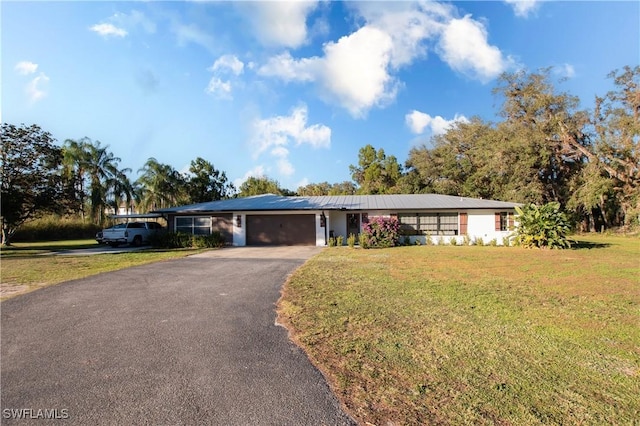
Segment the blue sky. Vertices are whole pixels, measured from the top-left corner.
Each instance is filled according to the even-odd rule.
[[[423,2],[205,2],[97,2],[1,2],[2,122],[37,124],[62,143],[66,139],[91,138],[109,146],[134,178],[149,156],[184,172],[197,156],[210,161],[238,185],[249,176],[267,175],[291,190],[310,182],[350,180],[349,164],[357,164],[358,149],[369,143],[404,162],[411,147],[424,143],[453,122],[476,116],[495,121],[500,102],[491,93],[501,72],[553,66],[556,75],[567,79],[559,88],[580,97],[583,108],[592,108],[594,95],[602,95],[612,88],[608,72],[640,63],[640,1],[565,1],[525,1]]]

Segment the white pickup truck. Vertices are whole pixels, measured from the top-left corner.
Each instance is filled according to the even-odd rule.
[[[111,228],[103,229],[101,238],[102,242],[116,248],[120,244],[140,245],[149,241],[149,236],[163,229],[163,228],[158,222],[129,222]]]

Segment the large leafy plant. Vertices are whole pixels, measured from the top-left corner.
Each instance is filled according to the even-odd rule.
[[[567,236],[571,230],[571,223],[567,215],[561,211],[559,202],[552,202],[539,206],[532,204],[528,204],[521,207],[516,207],[518,225],[516,232],[516,243],[522,246],[532,248],[546,248],[559,249],[570,248],[571,244]]]
[[[364,237],[361,242],[361,247],[364,243],[364,248],[380,248],[397,246],[399,241],[399,228],[400,228],[398,219],[394,217],[373,217],[369,222],[364,224],[362,234]]]

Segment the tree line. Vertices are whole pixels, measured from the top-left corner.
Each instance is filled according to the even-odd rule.
[[[211,162],[199,157],[191,162],[187,175],[151,157],[138,171],[139,176],[135,181],[128,178],[132,170],[119,167],[121,161],[105,145],[87,138],[66,140],[59,147],[51,134],[38,127],[2,123],[0,159],[2,238],[3,245],[21,224],[44,213],[73,214],[102,225],[109,209],[116,211],[123,205],[131,212],[142,212],[179,205],[267,193],[286,195],[324,195],[434,193],[538,204],[557,202],[587,229],[638,224],[640,212],[640,66],[627,67],[609,74],[615,89],[596,98],[593,111],[579,109],[579,98],[556,89],[550,68],[531,73],[523,71],[503,74],[493,92],[502,100],[498,122],[490,122],[477,117],[453,124],[444,134],[433,136],[428,143],[412,148],[403,166],[396,157],[367,144],[358,151],[358,164],[349,166],[352,181],[311,183],[291,192],[269,177],[251,177],[236,189],[223,171],[217,170]]]
[[[357,186],[356,193],[367,194],[410,193],[436,193],[534,204],[559,203],[584,230],[638,224],[640,219],[640,66],[626,68],[609,74],[615,89],[595,98],[595,108],[591,111],[579,109],[579,98],[557,90],[553,81],[551,68],[534,73],[519,72],[502,75],[493,92],[503,101],[498,115],[503,119],[495,123],[475,117],[466,122],[457,122],[443,134],[432,137],[429,143],[412,148],[403,167],[394,156],[386,156],[384,150],[368,145],[360,149],[357,166],[350,166],[352,177]]]
[[[0,154],[2,244],[8,244],[13,233],[25,222],[47,213],[76,215],[86,220],[102,226],[109,210],[118,212],[124,205],[129,213],[142,212],[184,204],[197,203],[225,198],[235,194],[235,188],[228,180],[225,172],[217,170],[212,163],[199,157],[191,162],[188,174],[181,173],[170,166],[159,162],[154,158],[149,158],[138,172],[139,176],[135,181],[129,178],[130,169],[119,167],[121,159],[113,154],[108,147],[86,137],[78,140],[68,139],[59,147],[50,133],[35,125],[28,126],[3,123],[1,131],[2,143]]]

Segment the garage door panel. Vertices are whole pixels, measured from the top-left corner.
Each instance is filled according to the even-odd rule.
[[[315,245],[315,214],[300,214],[298,215],[247,215],[247,245]]]

